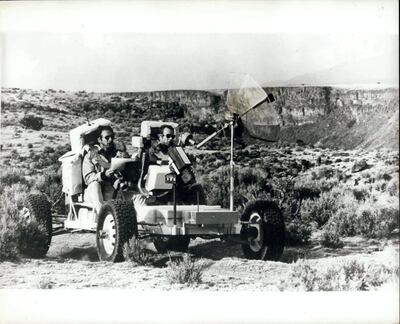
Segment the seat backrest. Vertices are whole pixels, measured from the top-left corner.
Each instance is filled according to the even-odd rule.
[[[108,119],[100,118],[93,121],[91,121],[75,128],[70,131],[71,151],[76,153],[81,152],[84,146],[89,144],[90,145],[97,143],[97,135],[98,137],[97,131],[100,126],[104,126],[112,124]]]
[[[172,122],[152,121],[143,121],[141,124],[141,131],[140,135],[142,138],[151,139],[157,139],[157,135],[158,135],[162,126],[167,125],[171,126],[174,130],[175,136],[176,134],[176,128],[179,124]]]

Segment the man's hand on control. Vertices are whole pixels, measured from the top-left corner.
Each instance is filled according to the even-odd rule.
[[[114,170],[108,169],[106,170],[105,171],[105,175],[108,179],[109,178],[113,176]]]

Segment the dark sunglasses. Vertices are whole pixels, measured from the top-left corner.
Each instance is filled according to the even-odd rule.
[[[164,134],[164,135],[167,139],[171,139],[169,138],[174,139],[175,137],[175,135],[171,134]]]
[[[109,135],[107,136],[103,137],[107,140],[114,139],[114,135]]]

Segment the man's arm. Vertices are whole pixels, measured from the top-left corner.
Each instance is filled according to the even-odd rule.
[[[104,181],[106,178],[105,172],[106,171],[102,170],[101,166],[96,167],[96,166],[92,161],[92,155],[93,153],[89,151],[85,156],[83,160],[82,169],[82,173],[85,184],[88,185],[93,182],[95,181],[100,182]]]

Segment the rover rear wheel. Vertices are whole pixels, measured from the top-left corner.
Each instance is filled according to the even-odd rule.
[[[123,251],[125,242],[126,243],[135,235],[137,235],[137,231],[136,216],[133,205],[130,202],[113,200],[113,201],[105,203],[99,211],[96,234],[97,251],[100,260],[103,261],[119,262],[124,261]]]
[[[281,211],[277,204],[271,201],[257,200],[258,201],[251,202],[246,206],[241,218],[242,221],[247,221],[250,223],[242,225],[241,233],[242,239],[247,240],[249,244],[242,244],[242,250],[246,258],[251,259],[278,261],[283,253],[285,242],[285,226],[283,216]]]

